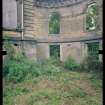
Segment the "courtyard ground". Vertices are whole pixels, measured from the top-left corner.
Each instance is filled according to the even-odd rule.
[[[6,82],[5,77],[3,80],[4,85],[3,88],[4,89],[3,92],[3,105],[102,105],[102,79],[99,78],[98,79],[96,74],[91,72],[86,73],[88,72],[69,71],[65,71],[62,67],[62,72],[57,73],[53,75],[42,75],[38,77],[32,78],[29,79],[20,83],[18,83]]]

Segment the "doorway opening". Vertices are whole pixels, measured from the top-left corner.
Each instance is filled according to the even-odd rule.
[[[60,59],[60,45],[52,45],[48,46],[50,47],[50,56],[51,58]]]
[[[96,42],[92,43],[88,43],[88,55],[92,57],[96,60],[99,60],[99,53],[98,55],[99,47],[99,42]]]

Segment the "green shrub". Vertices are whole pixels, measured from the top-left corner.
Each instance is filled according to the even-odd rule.
[[[61,72],[60,68],[56,66],[53,64],[51,63],[53,62],[46,61],[48,60],[41,62],[42,61],[38,62],[34,61],[28,59],[24,57],[25,58],[20,59],[22,60],[17,59],[19,60],[13,59],[9,59],[8,62],[7,61],[3,69],[3,76],[5,76],[9,82],[10,81],[17,83],[15,82],[21,82],[27,79],[28,80],[33,78],[36,77],[44,75],[53,75],[58,73]]]
[[[55,65],[59,62],[59,61],[55,59],[51,59],[38,61],[37,62],[33,60],[29,60],[26,56],[21,53],[23,52],[19,52],[17,53],[14,48],[12,44],[10,43],[5,43],[5,47],[8,52],[8,56],[5,61],[3,65],[3,76],[6,77],[7,80],[10,81],[17,83],[15,82],[21,82],[27,79],[28,81],[31,77],[32,80],[32,78],[44,75],[52,75],[56,74],[61,71],[59,67]]]
[[[65,61],[64,65],[67,69],[74,70],[78,67],[78,65],[75,59],[74,59],[70,57]]]
[[[7,59],[13,59],[14,58],[15,50],[11,42],[6,41],[6,42],[3,43],[4,50],[5,48],[7,52],[7,56],[8,54]]]
[[[28,67],[23,64],[19,62],[13,60],[9,60],[8,65],[7,63],[5,70],[4,68],[4,73],[8,79],[9,81],[18,82],[22,81],[26,74],[25,69],[26,71],[26,68]],[[8,74],[5,74],[6,73]]]
[[[54,65],[58,65],[60,63],[59,59],[53,58],[55,57],[50,57],[49,59],[45,60],[44,60],[43,64]]]
[[[4,49],[7,51],[7,55],[6,60],[10,59],[19,60],[20,60],[25,57],[23,54],[22,50],[18,50],[18,52],[15,48],[15,47],[12,42],[7,41],[6,40],[3,44]]]
[[[91,56],[87,56],[89,57],[86,57],[83,61],[80,66],[81,66],[81,69],[85,69],[85,70],[89,71],[93,70],[91,71],[102,71],[102,62],[101,62],[93,57]]]

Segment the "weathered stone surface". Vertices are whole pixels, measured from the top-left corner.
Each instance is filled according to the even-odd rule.
[[[33,16],[34,12],[33,5],[33,0],[24,0],[23,5],[24,3],[24,6],[23,13],[24,11],[23,15],[24,13],[23,17],[24,21],[23,19],[24,24],[23,22],[24,28],[24,36],[32,36],[33,34],[33,21],[34,17]]]
[[[61,60],[64,61],[69,57],[75,58],[74,59],[78,62],[79,62],[83,59],[84,55],[84,49],[85,51],[84,47],[84,43],[83,46],[80,42],[76,42],[74,43],[68,43],[64,44],[66,43],[62,44],[61,45]]]
[[[3,27],[8,28],[16,28],[17,26],[17,7],[16,0],[3,0]]]
[[[49,58],[49,47],[47,43],[38,43],[36,47],[37,53],[36,52],[37,58],[38,60],[42,60],[48,58]]]
[[[37,59],[36,52],[37,54],[36,49],[36,44],[32,42],[31,43],[27,41],[25,42],[24,43],[23,49],[25,54],[29,59],[36,60]]]
[[[34,29],[33,31],[35,32],[32,34],[36,37],[40,38],[44,37],[48,37],[50,36],[49,33],[49,22],[50,16],[53,14],[51,13],[56,11],[59,12],[61,18],[60,21],[60,32],[59,36],[62,37],[67,37],[65,38],[72,37],[79,37],[85,35],[87,35],[85,24],[86,24],[86,16],[87,6],[89,5],[89,1],[86,1],[79,4],[73,6],[58,8],[52,8],[50,9],[34,7],[34,26],[33,24]],[[101,18],[100,16],[100,20],[101,22]],[[101,28],[101,25],[100,26]]]
[[[69,56],[73,57],[78,63],[82,61],[87,55],[87,44],[84,42],[79,42],[80,39],[94,40],[95,39],[96,40],[101,37],[100,41],[101,39],[102,41],[102,1],[96,0],[84,0],[84,1],[80,3],[76,3],[75,5],[64,6],[55,8],[43,8],[43,5],[41,8],[34,5],[34,4],[33,0],[24,0],[24,20],[23,18],[24,24],[24,37],[30,37],[37,40],[38,43],[30,43],[24,42],[24,51],[27,56],[28,57],[34,59],[45,59],[50,57],[49,50],[50,43],[51,44],[59,44],[60,46],[60,59],[61,61],[65,61]],[[19,25],[21,26],[22,21],[22,17],[21,15],[22,11],[20,11],[22,6],[21,4],[18,4],[18,14],[20,14],[18,18],[17,17],[16,12],[13,17],[13,14],[16,10],[16,0],[12,0],[11,4],[15,4],[15,5],[11,7],[15,8],[15,9],[11,10],[13,8],[11,8],[10,0],[3,0],[4,4],[3,16],[4,22],[3,20],[3,25],[7,27],[11,26],[12,27],[16,27],[17,25],[16,21],[17,22],[18,20],[18,27]],[[94,32],[87,32],[86,29],[85,25],[86,23],[86,12],[89,4],[96,2],[98,4],[99,8],[99,26],[100,26],[99,30],[95,30]],[[60,16],[60,33],[58,34],[49,34],[49,23],[50,17],[54,11],[59,12]],[[20,33],[16,33],[12,32],[12,36],[16,36],[21,35]],[[63,42],[64,40],[65,42],[65,43]],[[100,46],[102,46],[101,43]],[[78,41],[73,41],[76,40]]]

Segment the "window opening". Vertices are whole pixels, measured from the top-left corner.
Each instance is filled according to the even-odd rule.
[[[50,57],[58,59],[60,58],[60,45],[50,45]]]
[[[53,12],[50,18],[49,25],[49,34],[59,34],[60,30],[60,16],[58,12]]]
[[[98,15],[98,7],[95,3],[90,5],[89,5],[87,10],[86,19],[86,29],[87,31],[91,31],[96,29],[98,24],[97,25],[97,21],[98,17],[97,19]]]

